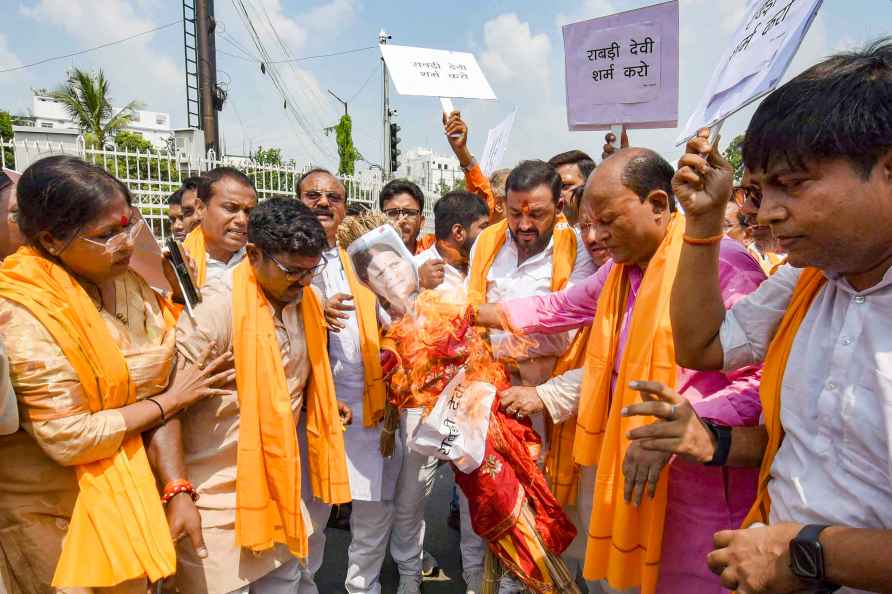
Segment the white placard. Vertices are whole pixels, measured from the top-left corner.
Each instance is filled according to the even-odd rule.
[[[677,143],[682,144],[695,135],[698,129],[712,126],[774,89],[784,74],[824,0],[751,0],[744,19],[719,63],[700,103],[689,119]]]
[[[496,126],[488,131],[486,143],[480,162],[480,167],[484,174],[488,177],[500,166],[506,152],[511,132],[515,121],[516,113],[515,109],[508,117]]]
[[[493,100],[497,98],[472,53],[384,44],[379,47],[398,94],[407,95],[479,99]]]

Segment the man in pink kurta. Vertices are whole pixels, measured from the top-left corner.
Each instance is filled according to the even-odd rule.
[[[712,536],[717,531],[739,526],[754,500],[758,473],[756,469],[710,467],[694,464],[676,457],[669,465],[669,493],[658,594],[717,594],[724,591],[703,560],[713,547]],[[761,412],[758,389],[760,377],[759,368],[749,368],[732,373],[702,372],[679,368],[677,391],[690,400],[701,417],[726,426],[758,425]],[[590,325],[594,317],[600,292],[614,263],[610,261],[589,278],[561,292],[502,302],[501,308],[515,328],[526,333],[560,333]],[[742,246],[730,239],[723,239],[720,251],[720,282],[724,305],[728,308],[758,287],[765,277],[761,268]],[[614,372],[614,382],[627,342],[631,314],[643,276],[641,268],[632,267],[630,271],[630,292],[622,322]]]

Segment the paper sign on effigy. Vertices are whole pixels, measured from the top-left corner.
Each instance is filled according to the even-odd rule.
[[[499,167],[505,155],[516,115],[516,109],[504,120],[488,132],[485,146],[480,161],[480,167],[484,174],[488,177]]]
[[[711,127],[774,89],[782,78],[824,0],[750,0],[747,12],[718,65],[701,101],[690,117],[683,132],[677,139],[678,144],[682,144],[695,135],[699,128]]]
[[[399,94],[406,95],[482,99],[493,100],[497,98],[472,53],[383,44],[380,48],[389,73]]]
[[[675,127],[677,123],[678,89],[678,3],[674,1],[563,26],[568,125],[570,130],[608,130],[613,124],[625,124],[627,128]]]

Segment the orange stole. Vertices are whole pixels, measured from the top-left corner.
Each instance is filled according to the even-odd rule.
[[[488,227],[482,231],[475,242],[475,259],[471,262],[468,278],[468,298],[470,303],[481,304],[487,302],[487,275],[498,253],[508,239],[509,231],[506,219],[498,223]],[[577,248],[576,236],[563,214],[559,214],[553,232],[553,246],[551,291],[561,290],[566,284],[574,268]]]
[[[620,590],[640,585],[642,594],[654,594],[658,579],[667,497],[668,474],[665,470],[661,475],[654,498],[646,498],[638,508],[625,503],[623,496],[622,462],[629,444],[625,434],[630,430],[649,422],[637,417],[625,418],[620,416],[621,408],[640,401],[640,394],[628,387],[629,381],[640,380],[656,381],[675,387],[677,371],[669,310],[670,296],[683,242],[684,218],[676,213],[670,221],[666,236],[648,265],[632,310],[627,343],[615,384],[611,391],[612,377],[622,319],[626,306],[629,284],[627,266],[615,264],[606,281],[599,300],[588,349],[574,452],[574,458],[582,465],[598,465],[593,508],[588,537],[584,573],[587,579],[608,579],[611,586]]]
[[[278,543],[284,543],[295,556],[305,559],[308,553],[307,532],[302,512],[300,457],[296,426],[270,305],[247,258],[234,269],[232,301],[233,346],[240,413],[236,490],[237,494],[236,540],[239,545],[254,551],[266,550]],[[342,503],[350,499],[343,439],[327,352],[327,344],[322,308],[312,289],[305,289],[302,294],[301,307],[312,374],[306,390],[308,450],[314,495],[328,503]]]
[[[205,239],[201,225],[197,225],[186,237],[183,243],[183,246],[195,263],[197,288],[199,289],[204,286],[206,278],[207,262],[207,257]]]
[[[768,523],[771,502],[767,490],[772,463],[783,439],[784,434],[780,418],[782,384],[789,355],[799,328],[816,296],[826,283],[826,278],[820,270],[813,268],[806,268],[802,272],[793,292],[790,303],[767,352],[761,380],[760,393],[765,426],[768,433],[768,441],[760,469],[757,495],[753,506],[744,521],[743,527],[747,527],[755,522]]]
[[[378,324],[377,311],[377,297],[368,287],[359,280],[353,268],[351,260],[343,248],[339,247],[339,257],[354,300],[359,331],[361,353],[363,362],[365,387],[363,395],[363,426],[369,428],[374,426],[383,419],[387,396],[387,391],[380,359],[381,341]]]
[[[120,448],[111,457],[76,466],[79,491],[52,584],[56,588],[111,587],[126,581],[145,577],[154,582],[175,573],[176,559],[165,515],[141,438],[139,434],[126,436]],[[29,247],[23,247],[5,260],[0,271],[0,295],[25,307],[44,325],[62,350],[80,380],[91,411],[121,408],[136,401],[135,389],[125,360],[91,298],[67,271]],[[165,307],[165,320],[171,327],[175,321]]]
[[[555,496],[562,506],[576,506],[578,489],[579,466],[573,458],[573,452],[578,416],[574,416],[559,424],[552,423],[549,417],[545,415],[548,446],[544,463],[544,470]],[[579,330],[568,350],[557,361],[551,377],[555,377],[573,369],[578,369],[584,366],[587,347],[591,333],[591,326]]]

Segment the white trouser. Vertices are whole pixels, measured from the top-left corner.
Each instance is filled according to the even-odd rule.
[[[388,537],[390,541],[390,553],[397,565],[401,579],[414,578],[420,581],[422,570],[422,548],[425,530],[424,515],[425,502],[431,492],[437,464],[436,459],[407,449],[404,456],[397,483],[394,500],[373,502],[354,500],[350,521],[352,537],[348,552],[348,564],[345,588],[349,594],[381,594],[380,572],[385,556]],[[401,412],[400,435],[402,443],[406,444],[421,419],[421,410],[409,410]]]
[[[460,547],[463,572],[466,577],[477,572],[482,573],[486,551],[486,541],[474,531],[471,520],[468,500],[459,487],[460,542]]]
[[[296,559],[292,559],[259,579],[239,589],[232,592],[231,594],[294,594],[297,590],[297,585],[301,578],[302,568],[300,562]]]
[[[308,556],[305,564],[301,566],[301,572],[296,590],[296,594],[320,594],[315,584],[315,575],[323,563],[326,540],[325,531],[330,514],[332,506],[313,497],[310,479],[310,471],[307,461],[307,451],[306,428],[305,422],[301,422],[298,427],[298,436],[302,462],[301,467],[301,497],[310,517],[312,525],[312,532],[308,538]]]

